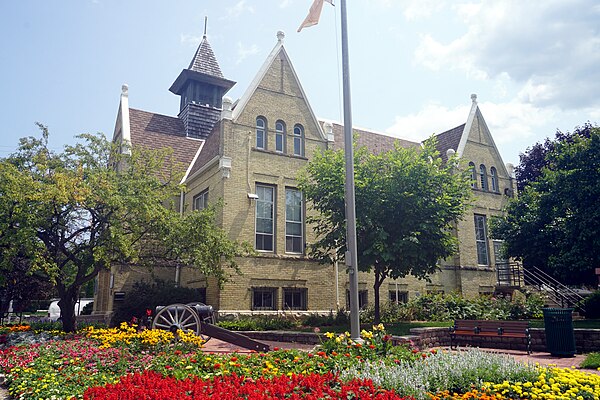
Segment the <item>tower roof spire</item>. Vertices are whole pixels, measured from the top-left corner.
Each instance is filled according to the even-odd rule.
[[[203,38],[194,56],[189,65],[188,69],[194,71],[220,78],[224,78],[213,51],[207,39],[206,34],[204,34]]]

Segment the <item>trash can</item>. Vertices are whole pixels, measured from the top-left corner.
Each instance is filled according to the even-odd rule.
[[[573,308],[543,308],[546,343],[547,350],[552,356],[567,357],[573,357],[576,352],[576,348],[572,316]]]

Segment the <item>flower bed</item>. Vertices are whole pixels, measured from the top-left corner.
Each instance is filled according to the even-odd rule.
[[[295,350],[275,350],[268,353],[236,354],[210,354],[202,352],[201,343],[195,336],[175,341],[170,333],[152,330],[137,332],[134,328],[124,325],[115,329],[85,329],[78,335],[27,346],[15,346],[0,351],[0,373],[6,374],[9,393],[15,400],[35,398],[76,399],[86,398],[93,399],[125,398],[118,390],[134,393],[165,385],[175,391],[174,398],[162,392],[154,397],[147,393],[134,398],[156,398],[173,399],[186,398],[179,389],[188,387],[184,395],[190,396],[197,391],[199,396],[208,391],[218,398],[217,393],[234,393],[224,398],[245,397],[234,390],[248,390],[255,396],[272,394],[272,398],[284,397],[278,390],[284,391],[289,398],[307,398],[311,396],[337,398],[353,398],[346,390],[364,390],[358,398],[379,398],[392,399],[410,396],[420,399],[502,399],[509,398],[554,399],[563,398],[600,399],[600,377],[571,369],[550,368],[518,364],[511,358],[475,351],[452,353],[430,351],[426,352],[404,346],[393,346],[381,325],[361,333],[364,342],[356,343],[346,334],[327,334],[327,339],[314,353]]]
[[[242,398],[252,400],[279,399],[283,398],[294,399],[362,399],[399,400],[404,398],[391,390],[384,390],[374,387],[371,381],[353,380],[343,382],[336,376],[332,374],[284,375],[270,378],[264,377],[254,379],[234,374],[209,380],[204,380],[197,377],[180,380],[163,376],[155,372],[146,372],[125,377],[118,384],[110,384],[104,387],[87,389],[83,396],[85,400],[134,400],[193,399],[197,400]]]

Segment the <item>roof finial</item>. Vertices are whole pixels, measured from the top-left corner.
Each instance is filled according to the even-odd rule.
[[[477,95],[475,94],[471,94],[471,99],[473,103],[476,103],[477,99]]]
[[[205,16],[204,32],[203,37],[204,38],[206,39],[207,33],[207,16]]]
[[[285,36],[284,32],[283,31],[279,31],[278,30],[277,35],[278,42],[283,43]]]

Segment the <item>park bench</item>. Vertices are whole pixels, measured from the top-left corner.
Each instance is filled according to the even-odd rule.
[[[508,321],[474,320],[455,320],[454,325],[449,328],[451,341],[450,348],[453,349],[456,345],[457,338],[479,338],[492,337],[496,338],[500,337],[504,338],[525,339],[527,347],[527,353],[531,354],[531,337],[529,321]]]

